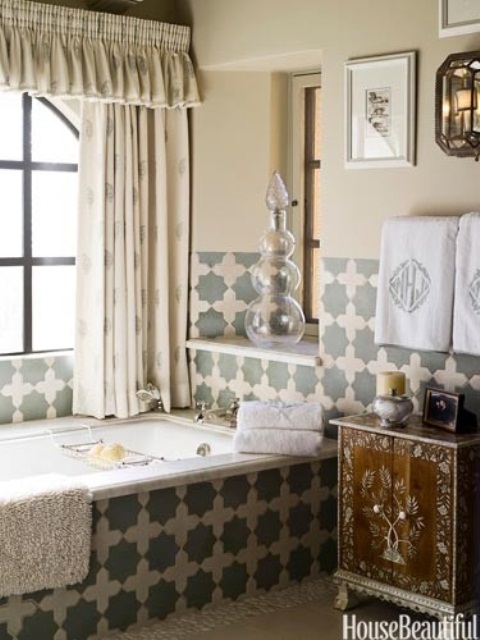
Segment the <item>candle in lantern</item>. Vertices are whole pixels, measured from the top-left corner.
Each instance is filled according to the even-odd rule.
[[[377,374],[376,395],[389,395],[393,392],[397,395],[404,395],[406,388],[406,378],[405,373],[397,371],[385,371]]]

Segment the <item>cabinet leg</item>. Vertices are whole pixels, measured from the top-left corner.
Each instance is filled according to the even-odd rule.
[[[334,601],[334,608],[344,611],[351,609],[358,605],[360,601],[358,597],[355,593],[350,590],[346,584],[341,583],[338,587],[338,593]]]

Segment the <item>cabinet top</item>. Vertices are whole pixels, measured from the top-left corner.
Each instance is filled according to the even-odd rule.
[[[330,424],[376,433],[381,432],[384,436],[396,437],[425,442],[435,442],[442,445],[454,448],[475,445],[480,445],[480,433],[476,432],[472,433],[454,433],[424,424],[421,415],[412,415],[405,426],[392,426],[384,427],[380,425],[380,420],[374,413],[363,413],[357,415],[349,416],[330,420]]]

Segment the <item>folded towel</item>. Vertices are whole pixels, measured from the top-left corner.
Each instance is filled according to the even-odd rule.
[[[275,402],[250,401],[241,403],[237,415],[237,429],[267,428],[323,431],[322,407],[319,403],[313,402],[291,403]]]
[[[318,456],[320,452],[323,438],[323,435],[317,431],[296,429],[291,431],[282,428],[278,429],[272,428],[259,428],[255,429],[249,428],[250,429],[237,430],[234,436],[233,443],[233,448],[234,452],[269,454],[300,456]]]
[[[87,488],[74,479],[54,474],[46,474],[26,479],[0,482],[0,597],[15,594],[19,595],[47,588],[55,588],[80,582],[86,577],[89,567],[91,544],[91,497]]]
[[[377,299],[375,334],[375,344],[396,345],[413,349],[447,352],[451,344],[456,243],[458,217],[398,217],[389,219],[383,224]]]
[[[473,212],[460,217],[459,231],[457,241],[455,291],[453,329],[453,352],[480,355],[480,255],[479,251],[480,241],[480,213]]]

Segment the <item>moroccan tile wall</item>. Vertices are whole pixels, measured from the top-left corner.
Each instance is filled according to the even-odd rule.
[[[112,632],[192,609],[200,609],[209,604],[235,600],[242,595],[253,595],[332,571],[336,565],[336,508],[337,460],[332,458],[181,486],[161,489],[94,502],[93,535],[90,572],[85,581],[79,585],[0,599],[0,640],[94,640]]]
[[[397,369],[405,371],[416,410],[421,410],[425,387],[430,386],[465,393],[466,407],[480,415],[480,358],[472,356],[429,352],[419,352],[393,347],[379,347],[374,344],[374,323],[378,269],[378,260],[338,258],[329,258],[322,261],[321,319],[320,326],[320,353],[323,363],[321,367],[309,367],[265,361],[248,357],[193,351],[190,361],[194,400],[207,402],[213,406],[226,406],[232,397],[247,399],[317,400],[323,403],[327,417],[357,413],[367,409],[375,396],[376,374],[380,370]],[[190,322],[190,337],[243,335],[243,318],[249,302],[257,296],[250,283],[249,269],[258,259],[257,253],[199,253],[192,256]]]
[[[66,354],[47,354],[35,357],[31,356],[0,360],[0,424],[39,419],[51,419],[72,414],[73,362],[73,353]]]

